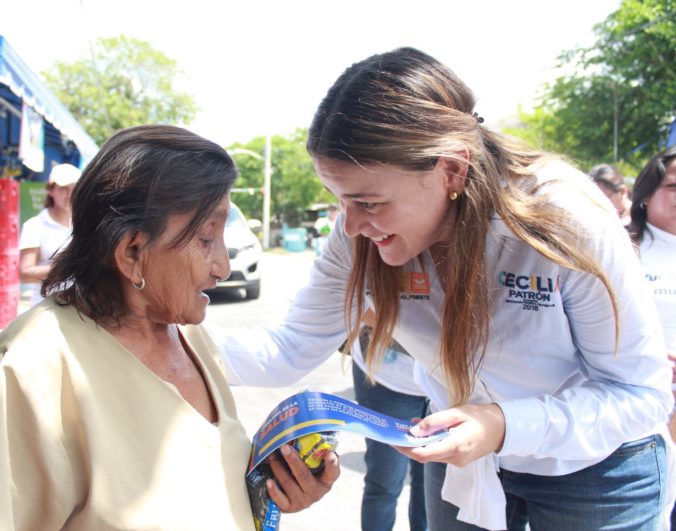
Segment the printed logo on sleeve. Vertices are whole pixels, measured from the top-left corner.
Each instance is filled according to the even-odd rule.
[[[510,272],[503,271],[498,274],[498,284],[508,289],[506,301],[504,302],[522,305],[522,310],[539,311],[539,308],[554,307],[553,294],[559,291],[558,275],[554,278],[530,274],[523,275]]]
[[[676,296],[676,275],[667,275],[647,273],[646,272],[645,277],[653,289],[654,295],[656,298],[661,299]]]

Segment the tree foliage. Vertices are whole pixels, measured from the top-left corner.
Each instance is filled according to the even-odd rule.
[[[292,135],[274,135],[271,139],[271,214],[274,220],[287,223],[291,226],[298,225],[306,208],[316,202],[328,202],[336,200],[324,188],[315,173],[311,159],[305,148],[307,133],[307,129],[297,129]],[[240,171],[240,177],[234,187],[245,191],[233,192],[233,199],[248,217],[262,219],[263,201],[262,189],[264,184],[264,160],[247,154],[244,150],[250,150],[264,158],[265,146],[265,137],[258,137],[247,143],[236,143],[227,148],[232,153]]]
[[[71,63],[57,61],[49,71],[43,73],[44,80],[94,140],[100,144],[118,129],[147,123],[188,124],[195,116],[197,109],[193,96],[175,89],[175,84],[181,73],[175,61],[154,48],[147,42],[122,35],[114,38],[100,38],[92,46],[90,52]]]
[[[676,17],[675,0],[624,0],[619,9],[595,27],[596,43],[590,48],[581,48],[563,53],[560,57],[562,70],[574,72],[569,75],[563,75],[544,88],[539,104],[532,114],[520,113],[521,127],[509,130],[542,148],[561,152],[576,160],[586,168],[600,162],[621,161],[633,167],[640,167],[646,159],[663,147],[668,128],[676,113]]]

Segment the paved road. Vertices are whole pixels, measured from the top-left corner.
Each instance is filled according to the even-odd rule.
[[[314,257],[313,252],[295,253],[285,253],[275,251],[264,254],[261,297],[258,301],[247,301],[237,294],[214,297],[208,310],[206,322],[211,325],[255,327],[264,324],[271,324],[283,318],[289,303],[295,294],[307,281]],[[282,515],[281,531],[355,531],[360,529],[360,505],[364,473],[363,454],[366,446],[362,437],[344,432],[340,437],[339,450],[342,472],[331,492],[311,508],[300,513]],[[272,389],[245,387],[233,388],[240,418],[251,436],[275,405],[288,396],[305,389],[332,393],[354,400],[352,385],[350,360],[336,353],[329,361],[294,386]],[[407,484],[398,504],[395,531],[409,530],[407,519],[408,488]]]

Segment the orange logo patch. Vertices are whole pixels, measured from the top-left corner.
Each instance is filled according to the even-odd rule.
[[[405,293],[425,295],[429,295],[431,287],[430,284],[430,278],[428,273],[420,272],[404,272],[402,276],[402,292]]]

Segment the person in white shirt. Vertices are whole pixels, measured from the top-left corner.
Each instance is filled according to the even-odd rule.
[[[589,175],[614,206],[624,226],[627,226],[631,220],[630,214],[631,204],[629,197],[629,191],[619,170],[613,166],[608,164],[600,164],[595,166],[589,171]]]
[[[40,285],[47,275],[51,267],[51,260],[68,242],[71,236],[71,208],[70,199],[72,191],[81,173],[79,169],[70,164],[60,164],[53,167],[50,173],[47,184],[47,196],[45,202],[45,207],[38,215],[27,220],[23,225],[19,242],[20,254],[19,270],[21,283],[34,285],[31,306],[41,302]]]
[[[317,232],[318,236],[316,249],[317,255],[320,255],[323,251],[327,244],[329,235],[334,228],[339,213],[339,209],[337,205],[332,204],[327,207],[327,213],[325,217],[319,217],[315,223],[314,227]]]
[[[674,376],[672,381],[676,383],[676,146],[661,152],[652,157],[640,173],[634,185],[634,202],[631,209],[632,221],[629,228],[634,240],[640,247],[640,256],[645,276],[656,303],[666,343],[668,356],[673,365]],[[676,415],[671,414],[670,429],[672,439],[676,439]],[[676,529],[676,508],[671,515],[672,529]],[[672,388],[676,391],[676,385],[672,382]]]
[[[412,429],[414,436],[447,429],[450,436],[422,448],[399,450],[425,464],[425,494],[429,531],[468,529],[552,530],[655,529],[667,522],[673,495],[667,472],[673,454],[665,423],[673,404],[670,369],[654,303],[645,285],[637,255],[613,208],[586,175],[554,157],[531,150],[488,129],[475,111],[475,96],[449,68],[419,50],[404,48],[366,58],[348,68],[329,90],[313,118],[307,146],[322,183],[339,199],[342,212],[324,253],[315,262],[309,285],[298,293],[283,323],[267,332],[222,331],[218,339],[231,383],[282,386],[299,378],[332,354],[348,334],[348,345],[354,342],[367,307],[374,308],[375,320],[367,358],[369,371],[374,374],[392,337],[415,359],[414,380],[430,399],[433,412]]]
[[[403,455],[387,444],[367,439],[364,460],[366,468],[361,505],[361,531],[392,531],[395,524],[397,501],[402,491],[406,477],[410,474],[408,517],[410,531],[427,531],[424,494],[424,468],[422,464]],[[378,370],[369,381],[365,355],[368,351],[372,329],[366,324],[350,350],[355,398],[360,405],[396,418],[424,418],[428,413],[428,399],[413,380],[414,360],[394,339],[388,346]],[[366,323],[370,322],[368,313]]]
[[[634,187],[634,201],[631,211],[632,222],[630,228],[633,238],[640,246],[641,262],[645,272],[645,277],[652,289],[660,317],[668,351],[674,361],[676,361],[676,145],[654,156],[643,169],[637,178]]]

